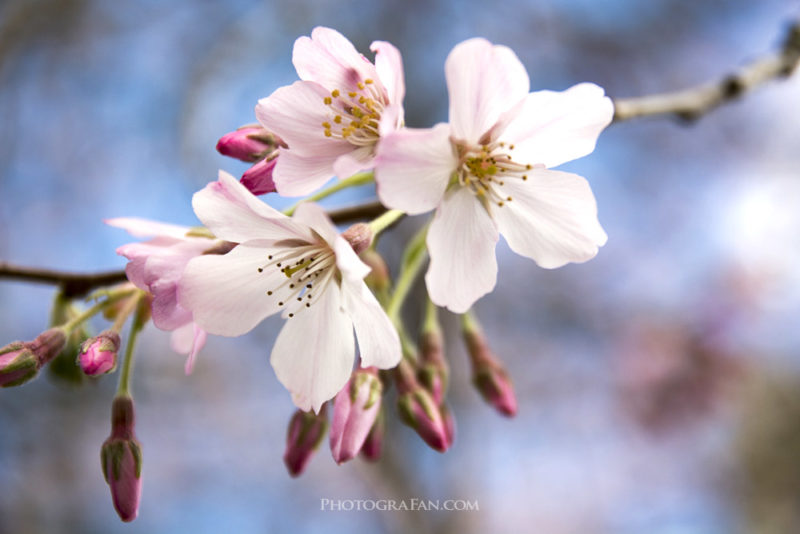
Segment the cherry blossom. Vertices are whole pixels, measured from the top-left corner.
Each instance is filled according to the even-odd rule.
[[[256,107],[257,118],[266,129],[277,134],[290,148],[282,150],[274,168],[273,179],[278,192],[286,197],[307,195],[320,187],[334,175],[344,179],[363,169],[371,168],[379,138],[386,133],[399,127],[403,120],[402,101],[406,92],[401,57],[398,50],[388,42],[374,41],[370,48],[376,55],[374,64],[361,55],[343,35],[329,28],[316,27],[310,35],[298,38],[294,45],[293,62],[300,80],[291,85],[279,88],[268,97],[261,99]]]
[[[301,203],[291,219],[258,199],[230,175],[221,171],[218,180],[194,195],[193,204],[197,216],[218,238],[240,243],[225,255],[204,255],[190,260],[180,281],[179,298],[182,306],[193,313],[194,320],[207,332],[227,336],[239,336],[251,330],[266,317],[280,312],[287,321],[277,338],[271,354],[271,363],[279,380],[291,393],[299,409],[318,411],[321,405],[339,392],[350,377],[355,355],[354,331],[357,338],[362,367],[373,366],[384,369],[394,367],[401,358],[399,338],[389,319],[363,280],[370,270],[357,256],[347,241],[339,235],[322,208],[312,203]]]
[[[549,169],[592,152],[600,132],[611,122],[613,106],[600,87],[586,82],[562,92],[542,91],[529,93],[529,79],[524,67],[511,49],[477,38],[458,44],[446,59],[445,70],[450,101],[449,122],[429,129],[403,129],[385,134],[378,148],[375,171],[379,197],[386,206],[415,214],[437,209],[426,238],[431,261],[425,278],[430,296],[434,303],[460,313],[469,309],[476,300],[494,288],[497,272],[495,246],[501,233],[515,253],[531,258],[543,268],[555,268],[570,262],[584,262],[594,257],[607,238],[597,219],[596,201],[586,180],[578,175]]]

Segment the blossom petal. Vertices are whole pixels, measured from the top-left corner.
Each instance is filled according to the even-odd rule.
[[[352,145],[346,141],[325,136],[326,127],[321,126],[323,122],[331,121],[333,113],[324,102],[325,98],[330,96],[330,91],[317,83],[298,81],[291,85],[278,88],[269,96],[258,101],[255,112],[260,123],[268,130],[276,133],[288,146],[292,151],[301,152],[308,155],[336,157],[352,149]],[[285,153],[282,149],[278,164]]]
[[[178,296],[180,304],[186,309],[192,312],[194,320],[200,327],[210,333],[225,336],[237,336],[248,332],[266,317],[281,310],[280,303],[289,290],[278,289],[288,278],[277,268],[258,269],[267,263],[269,255],[279,253],[282,249],[271,248],[266,241],[250,241],[239,245],[225,255],[206,255],[195,258],[188,263],[179,284]],[[268,290],[274,294],[268,295]]]
[[[368,79],[374,79],[379,77],[374,65],[355,49],[351,42],[341,34],[333,29],[322,27],[317,27],[312,30],[311,38],[304,36],[299,38],[295,41],[292,60],[300,80],[308,80],[318,83],[328,90],[339,89],[343,91],[358,91],[358,83]]]
[[[506,179],[502,191],[503,195],[511,196],[512,200],[493,210],[493,216],[501,233],[513,251],[530,258],[543,268],[557,268],[569,262],[584,262],[595,256],[599,249],[607,240],[607,236],[598,222],[596,202],[588,183],[584,178],[574,174],[543,169],[534,169],[529,172],[527,181]]]
[[[188,354],[184,369],[186,375],[190,375],[193,370],[197,354],[205,344],[207,337],[206,332],[200,328],[193,322],[189,322],[173,331],[171,337],[170,344],[173,351],[180,354]]]
[[[342,293],[344,300],[344,306],[350,316],[354,327],[359,349],[362,367],[374,366],[383,369],[389,369],[395,367],[399,362],[402,356],[401,347],[398,334],[387,315],[372,293],[363,281],[352,282],[347,280],[342,283]]]
[[[133,236],[138,237],[161,236],[170,237],[178,239],[184,238],[190,228],[183,226],[159,222],[141,218],[131,217],[121,217],[119,218],[105,219],[104,223],[111,226],[123,229]]]
[[[480,142],[480,138],[493,126],[500,116],[524,98],[529,90],[529,80],[526,70],[512,50],[504,46],[494,45],[482,38],[474,38],[458,44],[450,53],[445,64],[445,70],[450,103],[449,118],[454,137],[471,143]]]
[[[581,83],[562,92],[542,91],[532,93],[527,96],[522,106],[499,139],[515,145],[513,158],[521,163],[532,164],[542,164],[550,168],[586,155],[593,151],[599,134],[611,122],[614,110],[611,100],[605,96],[602,88],[592,83]]]
[[[273,172],[273,178],[277,192],[281,195],[290,197],[305,196],[317,190],[325,184],[328,180],[334,176],[334,163],[339,159],[339,155],[330,156],[328,155],[308,156],[292,150],[282,150]]]
[[[288,217],[261,201],[236,179],[223,171],[219,171],[219,181],[210,183],[202,190],[193,195],[192,204],[195,212],[199,219],[220,239],[236,242],[242,242],[253,239],[272,239],[277,240],[291,238],[310,239],[310,233],[291,221]]]
[[[402,129],[385,136],[379,144],[375,165],[375,175],[378,195],[382,203],[391,208],[402,210],[412,215],[432,210],[440,203],[452,173],[457,169],[457,159],[449,140],[450,130],[447,124],[439,124],[430,129]]]
[[[320,297],[315,304],[287,320],[274,345],[270,360],[279,381],[291,392],[294,403],[301,409],[319,411],[321,405],[339,392],[351,375],[355,346],[351,319],[342,309],[340,290],[331,286]]]
[[[388,102],[392,104],[402,104],[405,94],[405,84],[403,67],[401,54],[397,48],[389,42],[383,41],[374,41],[369,48],[376,54],[375,59],[375,66],[380,80],[387,92]]]
[[[498,232],[489,214],[471,190],[465,187],[456,187],[447,193],[432,222],[427,235],[427,244],[430,256],[430,264],[425,278],[431,301],[456,313],[465,313],[475,301],[492,290],[496,284],[497,268],[495,249],[498,238]]]
[[[292,219],[299,224],[310,228],[318,234],[324,240],[332,246],[338,235],[338,231],[323,208],[318,204],[311,202],[302,202],[297,207],[293,215]]]
[[[338,157],[334,163],[333,168],[335,175],[342,179],[347,178],[362,170],[372,168],[374,159],[373,147],[367,146],[365,147],[360,147],[350,152]]]

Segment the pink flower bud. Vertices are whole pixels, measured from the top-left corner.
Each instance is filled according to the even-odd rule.
[[[36,358],[32,351],[22,342],[18,341],[9,344],[0,349],[0,387],[10,387],[20,385],[35,377],[38,371],[38,367]]]
[[[351,245],[356,254],[360,254],[369,248],[372,243],[374,236],[373,232],[369,225],[364,223],[357,223],[352,225],[341,234],[344,239]]]
[[[450,445],[446,423],[436,402],[428,391],[418,386],[417,388],[401,395],[398,399],[398,408],[403,422],[414,429],[421,438],[432,448],[440,452],[445,452]]]
[[[370,461],[376,461],[381,457],[383,440],[385,432],[385,419],[384,410],[380,409],[377,417],[365,440],[360,452],[363,457]]]
[[[444,422],[447,440],[448,442],[448,448],[453,444],[455,440],[456,430],[455,419],[452,414],[449,408],[445,403],[440,406],[440,411]]]
[[[281,143],[277,137],[271,135],[265,129],[258,126],[246,126],[229,133],[220,138],[216,146],[217,151],[223,155],[231,157],[247,162],[255,162],[264,157]]]
[[[326,406],[324,403],[317,415],[312,411],[306,412],[301,410],[297,410],[290,421],[287,434],[287,442],[284,457],[284,462],[291,476],[296,477],[300,475],[321,443],[327,429]]]
[[[276,191],[272,174],[277,161],[277,153],[276,155],[259,161],[242,174],[240,182],[250,191],[255,195],[260,195]]]
[[[53,327],[43,332],[32,341],[26,344],[35,355],[38,363],[38,369],[47,364],[61,352],[66,344],[67,340],[66,332],[61,327]]]
[[[466,342],[472,365],[472,377],[473,383],[486,401],[502,414],[511,417],[515,415],[517,410],[517,401],[511,381],[501,362],[494,356],[489,347],[484,335],[476,325],[463,331],[463,335]]]
[[[334,411],[329,440],[332,454],[335,461],[340,464],[353,458],[361,449],[380,411],[383,387],[375,368],[356,370],[349,381],[336,397],[334,407]]]
[[[101,464],[105,479],[110,488],[114,507],[122,521],[129,522],[137,518],[142,486],[142,462],[141,447],[134,433],[135,415],[132,397],[125,395],[115,397],[112,407],[112,428],[111,435],[103,444],[101,451]]]
[[[83,342],[78,358],[78,362],[82,370],[86,375],[93,376],[107,373],[113,371],[116,367],[117,354],[120,344],[120,336],[115,332],[108,330],[98,335]]]

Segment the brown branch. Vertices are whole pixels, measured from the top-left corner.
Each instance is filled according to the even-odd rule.
[[[48,269],[15,265],[8,262],[0,261],[0,279],[11,279],[59,286],[61,292],[67,298],[77,298],[82,297],[95,288],[113,285],[128,280],[124,270],[112,271],[97,273],[74,273]],[[364,204],[330,211],[327,213],[335,223],[339,224],[376,217],[387,210],[378,202]]]
[[[623,98],[613,99],[615,108],[614,122],[621,122],[641,117],[671,115],[686,121],[696,120],[721,105],[737,98],[771,80],[788,77],[797,67],[800,62],[800,20],[790,26],[780,50],[766,55],[747,64],[722,79],[680,91],[633,98]]]

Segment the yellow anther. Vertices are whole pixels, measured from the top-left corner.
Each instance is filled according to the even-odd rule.
[[[324,128],[329,129],[331,128],[331,124],[328,122],[323,122],[322,125]]]
[[[336,123],[339,124],[342,122],[342,118],[340,115],[336,115],[333,120],[335,124]]]
[[[357,95],[357,93],[355,92],[349,92],[348,95],[350,98],[355,98]]]
[[[357,85],[360,90],[366,89],[364,83],[360,82],[359,81]]]
[[[523,181],[525,181],[529,178],[528,177],[527,175],[523,175],[522,178]]]
[[[360,96],[358,101],[360,104],[364,104],[366,102],[366,98],[364,96]]]
[[[324,103],[327,105],[331,105],[332,103],[332,98],[327,96],[325,97],[324,98]]]
[[[332,135],[332,134],[331,130],[327,129],[324,131],[324,135],[327,137],[331,137]]]
[[[339,97],[340,93],[341,92],[337,89],[336,89],[331,92],[331,96],[335,98]]]
[[[366,84],[372,84],[373,82],[373,80],[371,79],[365,79],[364,82]]]

